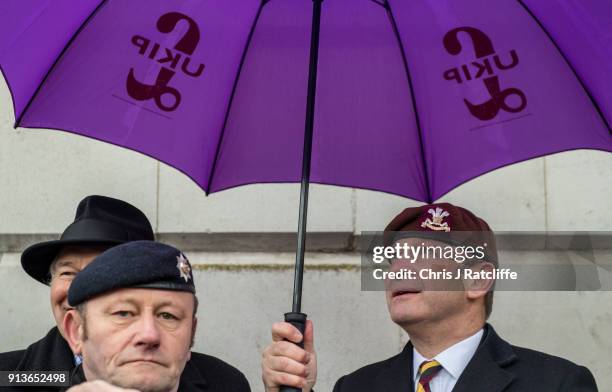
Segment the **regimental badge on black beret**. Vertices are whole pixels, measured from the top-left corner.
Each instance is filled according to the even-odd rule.
[[[191,265],[183,253],[172,246],[153,241],[133,241],[109,249],[98,256],[76,276],[70,287],[68,294],[68,300],[71,306],[76,306],[96,296],[122,288],[146,288],[179,291],[195,292]]]
[[[192,279],[191,274],[191,267],[189,262],[182,252],[181,253],[180,251],[179,256],[176,257],[177,261],[177,267],[179,271],[180,277],[184,279],[186,283],[187,282],[191,279]]]

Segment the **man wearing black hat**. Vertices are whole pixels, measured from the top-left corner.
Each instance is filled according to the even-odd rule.
[[[115,387],[132,388],[141,392],[185,392],[208,391],[246,392],[250,390],[247,380],[241,372],[217,358],[190,352],[195,333],[197,302],[191,266],[184,254],[171,246],[151,241],[136,241],[114,247],[101,254],[75,278],[69,290],[68,301],[75,308],[67,313],[63,323],[65,334],[73,352],[82,355],[82,363],[73,371],[71,392],[83,390],[116,391]]]
[[[67,296],[68,289],[75,275],[92,261],[91,260],[107,248],[130,241],[141,240],[154,240],[154,234],[150,223],[144,213],[129,203],[109,197],[93,195],[84,198],[78,205],[74,222],[67,227],[59,240],[45,242],[32,245],[22,253],[21,262],[24,269],[30,276],[42,283],[50,286],[50,299],[52,311],[57,325],[42,339],[30,345],[27,349],[0,354],[0,370],[15,371],[53,370],[64,371],[72,369],[80,359],[74,356],[64,338],[62,323],[65,313],[72,308],[68,305]]]
[[[494,279],[487,277],[451,280],[440,286],[441,279],[422,278],[414,280],[386,281],[386,298],[391,319],[409,334],[410,340],[401,353],[389,359],[369,365],[338,379],[333,392],[389,391],[451,392],[584,391],[598,391],[590,370],[561,358],[511,345],[496,334],[495,330],[486,321],[492,309]],[[450,273],[454,276],[468,272],[493,272],[498,265],[493,234],[486,222],[463,208],[444,203],[406,209],[392,220],[385,230],[385,236],[394,246],[437,246],[455,249],[464,244],[483,245],[483,257],[464,265],[437,257],[431,260],[418,260],[418,266],[396,258],[390,268],[391,272],[414,271],[418,277],[421,271]],[[267,392],[277,392],[280,385],[291,385],[311,392],[316,374],[316,359],[313,348],[312,327],[306,330],[304,341],[305,350],[287,341],[300,342],[303,336],[289,323],[277,323],[272,327],[273,341],[264,352],[262,364],[263,378]],[[460,287],[449,287],[458,283],[462,283]]]

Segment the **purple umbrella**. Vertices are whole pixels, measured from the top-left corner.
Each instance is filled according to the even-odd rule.
[[[249,183],[302,182],[295,290],[293,312],[300,310],[308,182],[374,189],[428,202],[436,200],[460,184],[496,168],[551,153],[582,148],[612,151],[610,128],[612,113],[612,7],[609,0],[568,1],[460,0],[451,1],[351,0],[246,0],[131,0],[54,0],[3,0],[0,4],[0,66],[12,92],[17,127],[50,128],[72,132],[142,152],[182,171],[209,193]]]

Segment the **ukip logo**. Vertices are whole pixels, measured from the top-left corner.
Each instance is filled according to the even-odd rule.
[[[205,67],[202,63],[190,68],[191,58],[200,40],[200,31],[194,20],[183,14],[176,12],[172,12],[162,15],[157,22],[157,30],[163,33],[171,33],[176,27],[180,20],[188,22],[188,29],[173,48],[167,48],[158,43],[153,42],[149,39],[139,35],[134,35],[130,41],[138,48],[138,53],[163,65],[158,74],[154,84],[146,84],[136,79],[134,68],[131,68],[127,78],[127,92],[133,98],[140,101],[153,99],[160,109],[168,112],[176,110],[181,102],[181,94],[177,88],[168,85],[178,70],[188,76],[196,78],[201,76]],[[164,95],[168,97],[163,99]]]
[[[484,121],[493,119],[502,110],[512,113],[520,112],[526,107],[527,101],[525,94],[519,89],[512,87],[501,90],[498,73],[516,67],[519,63],[519,59],[515,49],[509,52],[510,61],[506,63],[502,62],[501,56],[497,54],[489,37],[482,31],[473,27],[466,26],[453,29],[446,33],[443,39],[444,48],[452,55],[457,55],[461,52],[462,48],[457,36],[459,32],[467,33],[471,39],[476,57],[475,61],[448,70],[443,73],[444,80],[455,81],[459,84],[484,77],[483,82],[491,98],[483,103],[475,104],[466,99],[463,100],[470,113],[477,118]],[[518,99],[518,105],[512,106],[508,104],[507,99],[514,96]]]

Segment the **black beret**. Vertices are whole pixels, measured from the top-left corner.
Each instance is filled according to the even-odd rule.
[[[195,294],[195,288],[191,266],[189,262],[182,252],[171,246],[156,241],[135,241],[119,245],[109,249],[98,256],[75,277],[68,292],[68,301],[71,306],[76,306],[96,296],[115,290],[123,288],[148,288],[190,292]]]

